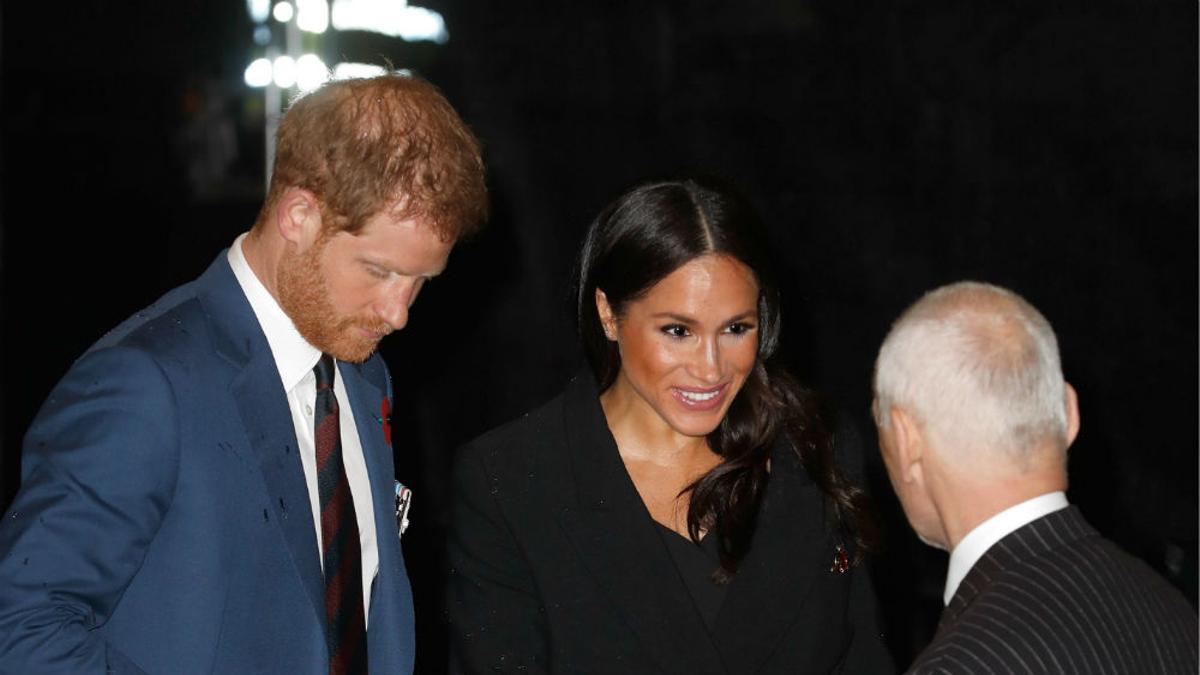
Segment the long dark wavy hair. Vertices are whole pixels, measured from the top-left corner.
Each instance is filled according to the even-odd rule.
[[[771,361],[780,341],[779,295],[771,273],[765,231],[751,206],[730,187],[710,180],[686,179],[643,184],[622,195],[600,213],[588,230],[580,259],[577,302],[578,325],[587,359],[602,393],[614,383],[622,365],[616,344],[605,337],[595,301],[595,289],[602,290],[618,318],[625,307],[679,267],[700,256],[717,253],[733,257],[752,271],[759,286],[757,362],[720,424],[706,437],[711,450],[721,457],[721,462],[682,491],[691,493],[687,519],[689,536],[698,543],[702,529],[718,536],[721,566],[713,579],[724,583],[732,578],[749,547],[767,478],[770,449],[782,433],[798,456],[807,473],[825,494],[835,526],[851,539],[856,559],[873,548],[876,531],[867,511],[866,493],[846,480],[833,461],[833,437],[823,422],[815,396]]]

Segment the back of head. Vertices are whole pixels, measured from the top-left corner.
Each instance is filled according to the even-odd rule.
[[[888,410],[897,405],[915,418],[936,448],[949,457],[991,452],[1020,466],[1026,464],[1036,450],[1049,446],[1061,455],[1068,445],[1065,388],[1056,338],[1050,324],[1034,307],[1012,291],[988,284],[964,281],[930,291],[901,315],[883,343],[876,364],[874,385],[878,423],[885,428],[890,424]]]
[[[579,329],[587,358],[602,390],[612,383],[620,368],[620,357],[614,344],[605,338],[594,300],[596,288],[602,290],[618,315],[625,304],[638,298],[678,268],[696,258],[709,254],[725,254],[745,265],[754,275],[759,287],[759,363],[770,357],[776,348],[779,329],[778,299],[770,269],[765,230],[750,204],[731,187],[711,180],[693,178],[648,183],[635,187],[611,202],[590,225],[580,258],[577,302]]]
[[[433,228],[443,240],[451,241],[473,233],[486,217],[487,207],[483,166],[478,142],[444,97],[432,84],[411,76],[392,74],[373,78],[335,81],[297,99],[283,116],[277,134],[276,153],[269,191],[258,220],[260,226],[285,191],[295,188],[311,191],[321,203],[324,228],[356,232],[371,217],[387,209],[399,217],[415,219]]]

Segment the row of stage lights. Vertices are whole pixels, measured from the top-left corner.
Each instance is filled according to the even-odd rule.
[[[280,88],[288,89],[294,86],[304,93],[319,86],[331,78],[335,80],[372,77],[385,74],[387,70],[381,66],[366,64],[345,62],[336,64],[332,70],[315,54],[306,54],[296,59],[286,55],[277,57],[273,60],[265,58],[256,59],[246,69],[244,78],[247,85],[257,88],[265,87],[273,83]],[[405,73],[404,69],[394,72]]]
[[[412,42],[428,40],[443,45],[449,38],[442,15],[431,10],[408,5],[406,0],[326,0],[283,0],[274,3],[270,0],[247,0],[248,10],[255,25],[254,41],[261,46],[269,45],[272,39],[270,19],[287,28],[294,20],[294,28],[304,32],[320,34],[331,28],[341,31],[353,30],[374,32]],[[355,63],[338,63],[331,69],[315,54],[309,53],[297,56],[285,55],[257,58],[244,71],[244,81],[249,86],[259,88],[274,85],[282,89],[297,88],[302,91],[308,91],[319,86],[331,77],[338,79],[372,76],[386,72],[382,67]]]

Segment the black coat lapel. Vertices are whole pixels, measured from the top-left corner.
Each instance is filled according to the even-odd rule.
[[[222,251],[218,259],[198,281],[198,296],[215,329],[213,338],[219,352],[239,370],[229,386],[238,407],[247,438],[257,457],[270,505],[270,516],[280,527],[300,579],[310,598],[318,621],[323,625],[325,621],[323,580],[309,497],[290,411],[273,356],[255,317]]]
[[[581,373],[569,385],[564,403],[564,420],[570,464],[577,495],[577,507],[564,509],[559,520],[587,570],[611,600],[614,608],[662,672],[692,675],[726,673],[719,655],[665,545],[625,469],[603,415],[592,376]]]
[[[775,650],[784,634],[804,610],[805,599],[818,577],[829,572],[835,551],[825,527],[825,510],[820,492],[807,476],[793,453],[783,444],[778,444],[772,455],[772,473],[763,499],[751,548],[731,583],[717,621],[717,644],[732,673],[755,673]]]

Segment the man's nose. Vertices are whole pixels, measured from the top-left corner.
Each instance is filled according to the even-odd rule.
[[[390,284],[382,291],[383,295],[376,304],[376,314],[395,331],[403,329],[406,325],[409,318],[409,311],[416,294],[417,286],[416,280],[410,279],[403,279]]]

